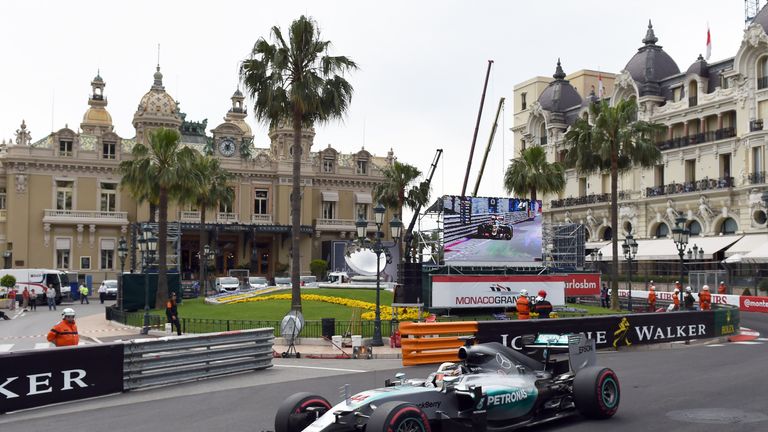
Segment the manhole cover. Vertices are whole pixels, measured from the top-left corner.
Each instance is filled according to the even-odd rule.
[[[719,424],[734,424],[759,422],[768,420],[768,415],[757,412],[748,412],[737,409],[709,408],[707,409],[701,409],[681,410],[668,412],[667,416],[675,420],[694,423]]]

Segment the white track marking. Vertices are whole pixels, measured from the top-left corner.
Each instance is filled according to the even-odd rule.
[[[42,349],[46,349],[51,347],[51,344],[47,342],[43,343],[36,343],[34,347],[35,350]]]
[[[14,344],[0,344],[0,352],[6,352],[10,351]]]
[[[726,345],[724,344],[711,344],[707,345],[707,347],[722,347]]]
[[[369,372],[364,370],[345,369],[337,368],[317,367],[307,366],[291,365],[275,364],[272,366],[277,367],[291,368],[308,369],[334,371],[349,372],[358,373]]]
[[[748,345],[759,345],[763,344],[763,342],[751,341],[739,341],[735,342],[731,342],[735,344]]]

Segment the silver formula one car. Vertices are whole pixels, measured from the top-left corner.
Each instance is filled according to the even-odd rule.
[[[461,363],[444,363],[426,379],[405,379],[404,374],[398,373],[394,382],[387,380],[385,387],[361,392],[333,406],[325,398],[307,393],[295,394],[284,401],[275,416],[275,432],[334,432],[339,431],[400,432],[509,431],[558,419],[579,413],[590,418],[604,419],[615,415],[620,401],[619,379],[611,369],[595,366],[595,342],[581,335],[541,335],[525,338],[524,354],[498,343],[468,344],[458,350]]]

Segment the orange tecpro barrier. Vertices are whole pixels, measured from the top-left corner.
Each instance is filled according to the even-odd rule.
[[[446,362],[453,361],[458,361],[458,349],[465,343],[458,337],[463,336],[474,336],[478,330],[478,323],[474,321],[462,321],[460,322],[425,323],[404,322],[400,323],[399,328],[402,337],[401,342],[403,365],[405,366]]]

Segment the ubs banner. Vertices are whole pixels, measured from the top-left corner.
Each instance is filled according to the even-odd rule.
[[[595,340],[597,348],[611,348],[715,337],[721,334],[715,324],[715,311],[703,311],[687,312],[643,314],[586,318],[515,321],[486,321],[478,323],[477,343],[499,342],[518,350],[522,348],[520,338],[524,335],[547,333],[563,334],[574,333],[583,333]],[[738,313],[732,318],[738,328]]]
[[[123,344],[105,344],[103,345],[11,352],[0,355],[0,412],[6,412],[120,392],[123,390]]]

